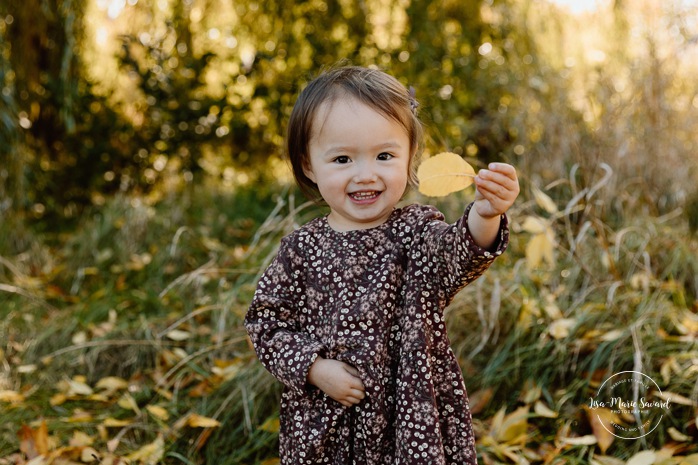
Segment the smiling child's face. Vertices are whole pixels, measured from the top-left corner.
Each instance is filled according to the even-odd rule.
[[[333,229],[343,231],[373,228],[385,222],[402,196],[407,186],[410,155],[410,141],[404,128],[398,123],[352,97],[342,97],[331,103],[323,103],[313,121],[313,132],[309,147],[309,165],[304,170],[307,177],[317,184],[320,194],[331,209],[328,220]]]

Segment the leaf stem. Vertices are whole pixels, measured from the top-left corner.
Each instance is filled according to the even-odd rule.
[[[443,173],[445,174],[440,174],[430,175],[424,178],[427,179],[431,179],[441,177],[448,177],[457,176],[470,177],[474,178],[478,175],[474,173],[473,174],[469,173]]]

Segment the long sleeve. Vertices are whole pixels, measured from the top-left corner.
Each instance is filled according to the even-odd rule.
[[[425,221],[419,235],[419,247],[424,255],[422,259],[435,265],[434,273],[438,276],[443,290],[451,298],[466,285],[479,277],[490,266],[494,259],[503,253],[507,249],[509,235],[507,219],[505,215],[501,215],[500,228],[498,234],[498,239],[491,250],[483,249],[476,244],[469,231],[467,220],[473,204],[469,204],[462,217],[453,224],[444,223],[442,214],[435,209],[425,217]]]
[[[308,371],[318,355],[325,351],[324,346],[310,335],[300,329],[305,296],[301,267],[303,259],[292,246],[292,241],[287,237],[282,242],[279,253],[260,278],[257,288],[245,319],[245,325],[259,359],[268,371],[286,386],[299,392],[305,389]]]

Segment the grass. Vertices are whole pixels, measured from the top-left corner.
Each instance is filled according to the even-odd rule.
[[[46,248],[37,235],[23,245],[41,253],[30,260],[4,243],[2,279],[17,292],[1,292],[3,360],[0,390],[19,392],[24,400],[0,403],[4,420],[0,428],[0,458],[10,464],[22,446],[17,434],[23,423],[38,429],[38,420],[45,419],[57,450],[67,446],[77,431],[87,434],[102,457],[131,457],[163,437],[162,463],[264,464],[276,455],[280,387],[255,359],[241,324],[259,274],[272,257],[280,237],[318,212],[316,206],[298,205],[290,193],[268,200],[266,217],[245,212],[234,198],[203,191],[190,194],[184,207],[177,199],[150,207],[137,199],[117,198],[89,217],[75,235],[65,236],[62,247]],[[603,379],[620,370],[641,370],[685,403],[696,402],[698,321],[694,278],[698,273],[698,241],[678,218],[629,217],[629,224],[612,227],[604,223],[571,231],[565,215],[552,222],[558,241],[556,263],[528,270],[525,249],[531,234],[522,231],[512,234],[511,248],[484,277],[460,293],[448,311],[449,331],[474,401],[479,452],[486,463],[508,462],[512,456],[553,458],[569,463],[585,463],[602,455],[596,445],[563,446],[559,438],[595,434],[583,407]],[[606,453],[625,460],[645,447],[657,449],[675,443],[683,447],[676,454],[697,453],[694,406],[675,403],[657,431],[643,442],[615,440]],[[500,409],[509,414],[521,406],[530,408],[525,421],[526,440],[499,437],[492,432]],[[528,215],[545,216],[536,203],[523,200],[510,215],[514,232]],[[439,203],[451,220],[471,194],[462,193]],[[129,387],[111,392],[96,387],[107,377],[120,377]],[[202,428],[186,423],[193,413],[218,421],[218,427]],[[91,388],[91,394],[73,392],[65,385],[78,380]],[[532,410],[537,401],[548,407],[556,417],[540,416]],[[555,323],[565,318],[573,322],[562,332],[555,332]],[[690,439],[681,443],[669,437],[669,428]],[[164,409],[166,415],[152,413],[153,405]],[[230,217],[230,205],[237,207],[238,218]],[[574,237],[574,252],[565,240]],[[422,200],[413,192],[410,200]]]

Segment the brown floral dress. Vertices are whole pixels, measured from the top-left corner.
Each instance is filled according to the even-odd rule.
[[[502,216],[498,241],[493,253],[480,248],[473,241],[466,226],[470,206],[453,226],[443,222],[443,215],[433,207],[414,205],[395,210],[384,224],[371,229],[340,232],[332,230],[325,217],[315,219],[283,239],[278,254],[262,276],[244,322],[260,360],[269,371],[285,385],[280,412],[280,456],[283,464],[437,465],[441,464],[477,464],[471,420],[463,376],[447,337],[443,311],[460,289],[483,273],[508,244],[507,218]],[[366,389],[366,397],[354,407],[345,407],[305,381],[310,367],[317,356],[340,360],[357,368]]]

